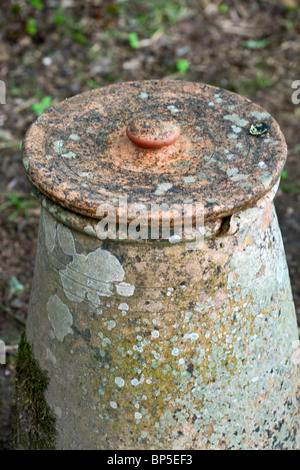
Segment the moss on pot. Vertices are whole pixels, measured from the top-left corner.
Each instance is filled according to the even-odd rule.
[[[55,450],[56,437],[55,418],[46,400],[45,395],[49,380],[46,371],[42,371],[33,354],[32,344],[27,341],[25,331],[21,338],[16,359],[15,374],[15,389],[16,397],[14,422],[13,423],[13,441],[15,448],[34,450]]]

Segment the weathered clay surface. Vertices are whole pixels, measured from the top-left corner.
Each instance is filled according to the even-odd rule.
[[[51,108],[33,124],[24,143],[24,163],[32,184],[41,200],[42,208],[37,257],[27,327],[27,339],[33,343],[35,356],[50,378],[46,398],[56,418],[57,449],[294,449],[297,445],[297,368],[299,348],[295,313],[282,241],[272,201],[286,157],[286,144],[278,125],[268,113],[248,100],[228,91],[197,83],[149,81],[120,84],[80,95]],[[202,203],[204,208],[204,244],[194,250],[184,237],[177,244],[170,238],[156,240],[100,240],[97,230],[103,216],[98,210],[100,203],[108,203],[117,208],[121,196],[126,196],[129,204],[166,204]],[[249,128],[257,122],[265,122],[269,132],[259,136],[249,134]],[[151,126],[140,121],[141,114],[154,116]],[[173,143],[161,146],[174,132],[182,130]],[[144,141],[159,142],[159,148],[143,148]],[[128,137],[128,128],[139,138],[135,143]],[[161,125],[175,120],[175,128]]]
[[[43,208],[35,274],[27,330],[28,339],[33,342],[35,355],[51,377],[46,399],[57,416],[58,449],[291,449],[296,446],[297,416],[296,390],[297,372],[295,349],[298,343],[295,315],[283,246],[270,193],[260,204],[237,215],[232,221],[232,234],[206,240],[204,250],[189,251],[186,244],[170,245],[101,241],[82,232],[72,230],[54,219]]]
[[[286,143],[278,125],[268,113],[257,105],[234,93],[203,84],[173,81],[146,81],[119,84],[81,94],[63,102],[46,111],[31,127],[24,142],[24,164],[31,180],[38,190],[57,203],[78,213],[98,219],[97,208],[101,203],[109,203],[117,207],[117,200],[122,195],[126,195],[129,202],[149,204],[199,202],[204,204],[205,219],[213,219],[231,214],[251,205],[270,190],[281,174],[286,158]],[[175,119],[181,127],[181,134],[173,144],[157,149],[143,148],[133,143],[126,134],[126,126],[142,113],[168,120]],[[251,124],[262,121],[268,126],[269,133],[258,136],[249,135]]]

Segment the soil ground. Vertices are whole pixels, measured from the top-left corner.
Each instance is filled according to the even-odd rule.
[[[248,97],[269,111],[280,124],[288,145],[288,159],[275,202],[285,246],[299,325],[300,323],[300,105],[292,103],[292,83],[300,78],[300,9],[296,0],[225,1],[211,0],[155,0],[151,2],[140,0],[119,1],[41,0],[2,0],[0,8],[0,79],[6,84],[6,103],[0,105],[0,338],[8,345],[17,345],[25,325],[33,273],[40,208],[31,195],[21,160],[20,144],[29,125],[46,106],[92,88],[122,81],[150,79],[180,79],[217,85]],[[0,366],[0,449],[9,449],[14,363],[14,354],[10,353],[5,366]]]

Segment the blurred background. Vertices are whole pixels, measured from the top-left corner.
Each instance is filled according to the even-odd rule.
[[[300,105],[292,103],[292,83],[300,78],[300,7],[297,0],[156,0],[149,1],[143,0],[0,0],[0,79],[6,86],[6,104],[0,103],[0,338],[12,348],[7,357],[7,364],[0,366],[0,449],[9,449],[10,442],[9,433],[10,428],[15,348],[25,327],[35,256],[39,217],[39,206],[31,194],[21,160],[21,142],[31,122],[48,107],[66,98],[87,90],[123,81],[150,79],[177,79],[207,83],[227,89],[248,97],[266,109],[279,122],[288,144],[288,158],[275,202],[284,241],[299,325],[300,321]]]

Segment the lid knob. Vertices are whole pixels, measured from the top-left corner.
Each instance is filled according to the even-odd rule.
[[[178,138],[181,131],[179,123],[176,120],[163,117],[158,117],[150,115],[147,116],[141,115],[131,121],[126,128],[126,132],[129,139],[138,146],[146,148],[159,148],[173,144]]]

